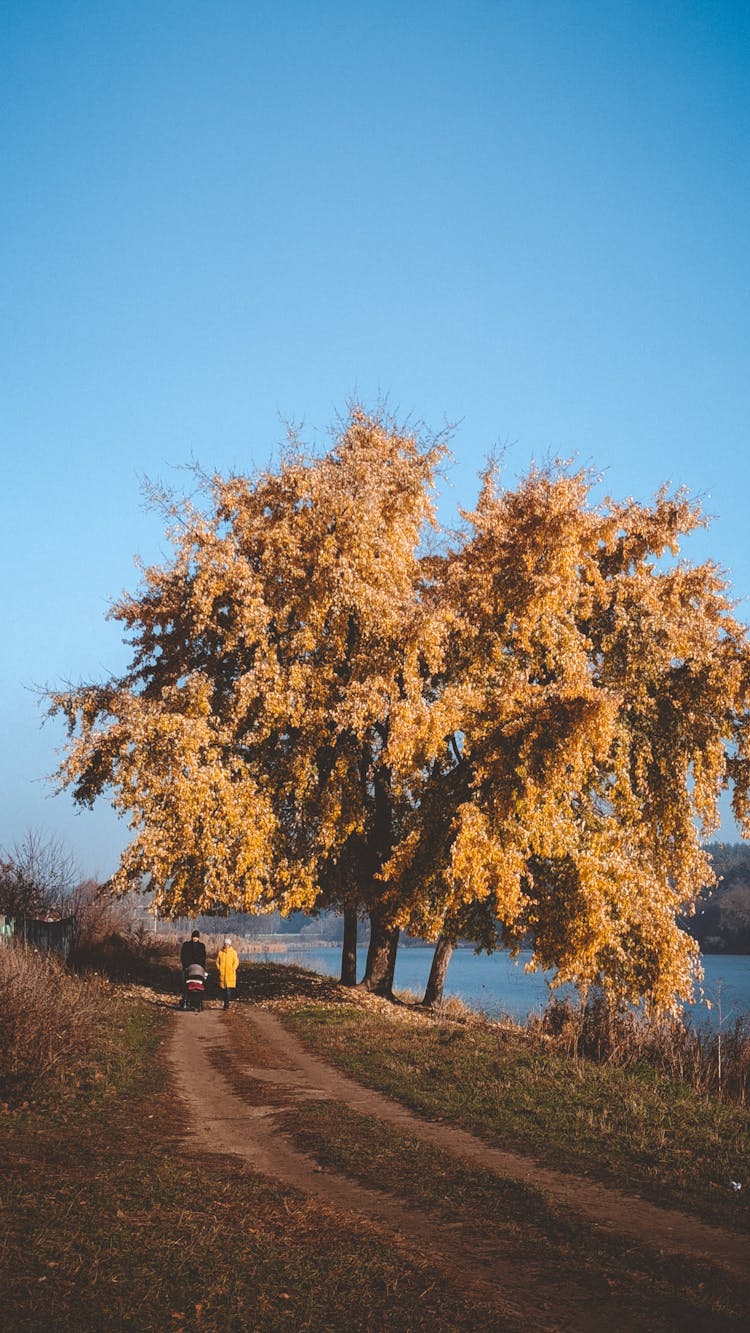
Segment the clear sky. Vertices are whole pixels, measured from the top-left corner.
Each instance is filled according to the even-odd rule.
[[[702,495],[714,522],[687,550],[693,559],[712,554],[729,572],[745,619],[750,619],[748,426],[750,417],[750,4],[738,0],[158,0],[6,0],[0,11],[0,375],[2,593],[0,844],[11,847],[30,828],[64,839],[85,874],[110,874],[127,833],[108,808],[79,814],[47,784],[63,731],[42,717],[32,686],[102,678],[126,664],[118,627],[104,620],[109,601],[138,582],[133,557],[162,558],[161,522],[141,504],[144,475],[181,485],[180,465],[197,458],[207,469],[250,469],[271,459],[289,419],[318,441],[353,396],[423,420],[434,429],[455,421],[454,462],[440,499],[444,520],[475,499],[478,471],[496,445],[506,445],[509,481],[535,458],[570,454],[601,471],[612,494],[648,499],[665,479]]]

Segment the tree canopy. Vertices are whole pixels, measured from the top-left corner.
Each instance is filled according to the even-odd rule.
[[[535,963],[584,988],[601,983],[619,997],[668,1007],[688,995],[696,965],[696,945],[676,923],[712,875],[701,841],[718,827],[717,797],[731,781],[737,822],[750,833],[750,651],[745,628],[735,619],[724,576],[714,563],[692,564],[680,558],[680,541],[705,520],[689,495],[662,490],[651,504],[595,500],[596,477],[559,462],[535,468],[514,488],[503,488],[494,468],[487,470],[475,508],[455,535],[437,529],[432,490],[446,445],[354,407],[325,456],[308,455],[293,438],[278,467],[251,477],[201,477],[200,503],[155,495],[168,519],[173,556],[163,565],[144,569],[141,587],[112,607],[133,648],[124,676],[52,693],[51,710],[67,717],[70,741],[58,778],[85,804],[106,792],[131,824],[132,836],[112,885],[117,892],[147,885],[162,914],[328,907],[371,916],[368,980],[388,993],[399,927],[452,942],[463,935],[485,947],[533,945]]]

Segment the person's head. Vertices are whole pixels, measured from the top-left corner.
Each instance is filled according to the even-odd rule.
[[[192,932],[191,939],[195,940],[199,939],[200,935],[200,933],[197,929]]]
[[[225,937],[224,942],[224,947],[230,947],[232,943],[232,941],[230,937]]]

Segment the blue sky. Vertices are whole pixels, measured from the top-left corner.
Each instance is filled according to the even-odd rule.
[[[750,422],[750,7],[745,3],[674,0],[402,0],[398,3],[161,0],[83,3],[6,0],[0,11],[0,387],[3,651],[0,657],[0,844],[11,847],[30,827],[64,839],[85,874],[110,874],[127,833],[107,807],[79,814],[46,783],[63,736],[56,724],[43,725],[33,685],[103,678],[127,661],[117,626],[104,620],[109,601],[138,582],[133,556],[156,561],[166,552],[159,520],[142,507],[143,476],[181,485],[180,466],[196,458],[208,469],[250,469],[271,459],[289,419],[318,441],[353,396],[370,405],[385,394],[393,410],[437,428],[454,421],[453,463],[439,503],[446,521],[475,498],[478,472],[492,449],[505,445],[508,480],[548,454],[572,455],[601,471],[612,494],[647,499],[665,479],[701,494],[714,521],[687,549],[693,559],[712,554],[729,572],[744,619],[750,619],[748,427]]]

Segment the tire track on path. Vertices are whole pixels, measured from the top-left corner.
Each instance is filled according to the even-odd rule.
[[[443,1122],[429,1122],[401,1104],[376,1091],[363,1086],[309,1052],[295,1035],[286,1030],[277,1015],[257,1007],[251,1014],[252,1023],[271,1047],[300,1073],[302,1083],[314,1087],[364,1113],[379,1118],[473,1164],[483,1166],[538,1189],[568,1208],[582,1215],[602,1229],[629,1236],[662,1251],[718,1261],[744,1280],[750,1280],[750,1238],[708,1225],[676,1209],[663,1208],[637,1196],[630,1196],[588,1179],[546,1168],[531,1158],[491,1146],[469,1132]],[[246,1070],[257,1077],[263,1077],[263,1071]]]
[[[620,1333],[643,1328],[643,1322],[630,1316],[610,1293],[601,1290],[593,1300],[591,1289],[571,1272],[564,1291],[546,1274],[543,1252],[537,1264],[519,1266],[490,1224],[482,1245],[463,1246],[460,1228],[436,1221],[390,1194],[375,1190],[320,1166],[293,1147],[276,1126],[280,1089],[291,1105],[306,1097],[337,1100],[466,1160],[527,1183],[610,1231],[631,1235],[664,1251],[719,1260],[737,1276],[750,1277],[750,1256],[745,1240],[638,1199],[629,1199],[594,1183],[541,1168],[529,1158],[492,1148],[470,1134],[446,1124],[428,1122],[381,1094],[367,1089],[310,1053],[270,1010],[243,1006],[227,1015],[210,1007],[200,1015],[176,1014],[168,1054],[191,1124],[186,1146],[196,1151],[240,1156],[254,1171],[387,1229],[401,1252],[434,1267],[436,1262],[452,1283],[494,1306],[506,1326],[538,1330],[543,1333],[600,1331],[609,1321]],[[247,1021],[270,1050],[272,1059],[260,1066],[241,1063],[232,1048],[231,1033],[235,1023]],[[268,1085],[268,1099],[245,1100],[217,1070],[216,1055],[260,1086]]]

